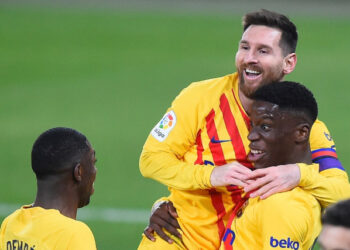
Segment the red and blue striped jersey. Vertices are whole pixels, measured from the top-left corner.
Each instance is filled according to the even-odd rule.
[[[143,175],[154,179],[168,186],[170,193],[169,199],[173,202],[179,216],[178,220],[184,233],[183,241],[187,249],[218,249],[230,214],[237,202],[241,199],[242,193],[238,187],[233,186],[213,188],[210,183],[210,176],[213,168],[230,162],[237,161],[251,169],[252,165],[246,158],[249,142],[247,138],[249,130],[249,119],[242,106],[238,94],[239,85],[237,72],[223,77],[193,83],[183,90],[176,98],[161,121],[153,128],[144,146],[140,159],[140,170]],[[344,195],[343,183],[348,183],[345,171],[341,171],[338,164],[335,182],[331,185],[333,193],[328,190],[328,182],[322,182],[323,189],[329,192],[326,198],[328,202]],[[305,166],[301,166],[301,183],[307,188],[315,183],[308,181],[315,175]],[[322,137],[315,140],[310,140],[312,150],[331,147],[332,142],[323,145]],[[324,130],[329,134],[323,123],[317,122],[317,134]],[[324,136],[312,133],[312,136]],[[317,192],[310,188],[308,192]]]

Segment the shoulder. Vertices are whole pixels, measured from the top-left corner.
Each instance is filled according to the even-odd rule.
[[[2,221],[1,226],[1,230],[5,230],[3,229],[8,225],[6,224],[11,223],[11,221],[15,221],[21,211],[21,209],[18,209],[16,210],[9,215]]]
[[[191,83],[189,86],[182,90],[182,91],[178,96],[177,98],[181,98],[185,96],[190,95],[195,97],[196,96],[199,98],[203,98],[203,95],[208,95],[206,94],[210,93],[210,95],[221,95],[223,91],[230,89],[232,89],[233,85],[237,82],[237,73],[233,73],[233,74],[226,75],[222,77],[214,78],[196,82]]]
[[[326,125],[325,124],[325,123],[317,119],[314,123],[312,127],[311,134],[311,135],[316,133],[320,134],[329,133],[329,132]]]
[[[309,247],[309,243],[312,244],[314,237],[319,233],[321,210],[319,205],[315,198],[308,194],[299,187],[287,192],[275,194],[264,200],[257,202],[260,206],[258,209],[259,213],[257,213],[258,230],[262,236],[263,244],[266,248],[276,247],[279,243],[281,248],[290,242],[298,246],[305,246],[305,249]]]
[[[71,249],[96,249],[96,246],[95,239],[91,230],[86,224],[80,221],[74,221],[74,223],[71,223],[70,232],[70,238],[69,245]]]
[[[306,192],[301,188],[297,187],[290,191],[275,194],[271,196],[266,199],[259,202],[261,208],[265,213],[270,215],[273,218],[288,216],[288,218],[298,219],[292,216],[298,216],[299,219],[304,218],[308,218],[312,215],[313,211],[320,210],[320,206],[315,198],[310,194]]]
[[[82,235],[87,235],[91,234],[92,236],[92,233],[90,229],[84,222],[76,220],[66,217],[62,215],[63,216],[62,220],[63,224],[68,231],[70,231],[70,233]]]
[[[324,122],[321,121],[317,119],[314,123],[311,130],[310,136],[310,140],[312,139],[314,140],[318,138],[321,139],[325,139],[329,141],[332,141],[332,139],[331,137],[328,129]]]
[[[311,148],[312,150],[316,148],[329,147],[333,146],[334,144],[333,138],[332,138],[328,129],[324,122],[321,121],[317,119],[314,123],[311,130],[310,137]]]
[[[259,201],[265,206],[275,205],[280,206],[285,206],[285,203],[280,203],[283,202],[287,202],[287,204],[302,203],[311,199],[313,199],[313,196],[306,192],[302,189],[298,187],[295,188],[289,191],[278,193],[272,195],[266,199]]]
[[[76,221],[76,227],[80,229],[82,233],[87,234],[91,234],[92,236],[92,232],[90,228],[85,223],[80,221]]]

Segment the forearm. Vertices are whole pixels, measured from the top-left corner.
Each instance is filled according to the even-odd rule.
[[[345,199],[350,197],[350,186],[346,172],[341,170],[335,169],[330,169],[319,172],[318,165],[314,165],[298,164],[300,168],[301,177],[299,186],[313,195],[319,202],[323,208],[324,208],[340,200]]]
[[[151,178],[158,181],[163,184],[177,189],[184,190],[206,189],[211,187],[210,180],[210,176],[212,171],[214,167],[210,165],[196,165],[184,162],[185,161],[180,160],[174,155],[168,152],[152,152],[144,150],[141,154],[140,161],[140,169],[141,173],[144,177]]]

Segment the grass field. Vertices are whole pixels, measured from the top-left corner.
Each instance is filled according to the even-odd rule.
[[[9,7],[1,6],[0,11],[0,131],[0,149],[1,169],[0,202],[8,204],[27,204],[33,201],[36,189],[34,177],[30,168],[30,152],[33,141],[42,131],[55,126],[73,127],[86,134],[96,149],[98,161],[98,174],[95,186],[96,190],[90,206],[95,208],[104,207],[127,209],[149,209],[156,198],[167,194],[167,189],[154,181],[142,178],[138,169],[138,158],[145,140],[150,130],[161,117],[179,91],[191,82],[223,75],[234,71],[234,55],[241,33],[240,16],[167,12],[153,11],[129,11],[93,9],[68,9]],[[350,37],[346,32],[350,26],[350,19],[292,17],[299,28],[300,40],[297,51],[299,60],[296,71],[287,78],[303,82],[313,91],[319,103],[321,120],[325,121],[335,139],[339,157],[348,171],[350,150],[348,139],[350,77],[348,73],[348,64]],[[99,249],[135,249],[146,223],[108,222],[97,220],[86,221],[94,232]]]

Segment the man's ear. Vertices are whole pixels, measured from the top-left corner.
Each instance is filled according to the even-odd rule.
[[[286,75],[291,74],[289,73],[293,72],[297,62],[297,57],[295,53],[290,53],[292,54],[288,54],[284,59],[283,64],[283,74]]]
[[[73,174],[74,178],[77,182],[81,182],[82,178],[82,166],[79,162],[74,168],[74,170]]]
[[[304,142],[309,140],[310,128],[309,124],[307,123],[302,123],[298,125],[295,132],[295,142],[300,143],[304,143]]]

